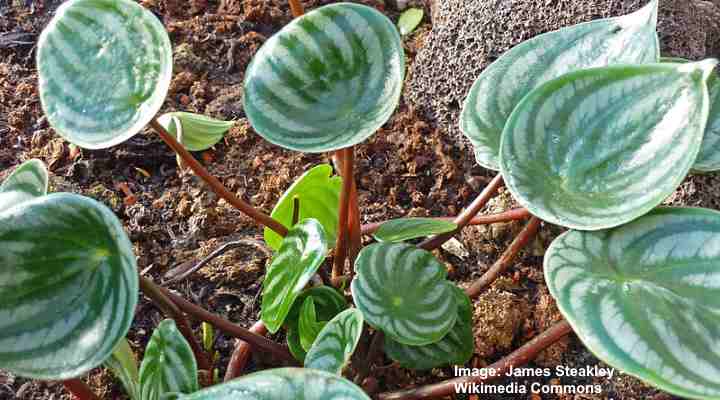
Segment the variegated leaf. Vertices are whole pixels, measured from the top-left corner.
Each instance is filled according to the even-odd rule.
[[[317,336],[326,324],[327,323],[318,321],[313,297],[306,297],[302,305],[300,315],[298,326],[298,332],[300,336],[300,343],[304,350],[309,351],[313,344]]]
[[[457,225],[450,221],[446,221],[432,218],[402,218],[392,220],[382,223],[378,229],[372,236],[377,240],[383,242],[400,242],[421,237],[453,231],[457,228]]]
[[[301,346],[299,328],[300,310],[306,299],[312,298],[315,308],[318,321],[327,322],[347,307],[347,303],[344,297],[340,293],[330,286],[319,286],[307,289],[300,294],[293,305],[286,319],[285,324],[287,331],[287,341],[289,349],[295,358],[299,361],[303,362],[307,351]]]
[[[48,172],[41,160],[33,159],[23,163],[14,170],[5,180],[0,187],[0,212],[29,200],[46,195],[48,188]]]
[[[351,308],[340,313],[327,323],[317,336],[316,340],[308,352],[305,358],[304,367],[309,368],[317,369],[333,373],[340,374],[354,352],[363,330],[363,315],[357,308]]]
[[[223,139],[225,133],[236,123],[233,121],[225,121],[216,119],[203,115],[187,112],[170,112],[158,117],[158,122],[174,137],[178,137],[178,130],[177,123],[180,123],[181,137],[181,142],[186,149],[190,151],[201,151],[210,148]]]

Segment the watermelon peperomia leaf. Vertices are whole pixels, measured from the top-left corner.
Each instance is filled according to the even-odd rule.
[[[351,308],[342,312],[329,321],[319,333],[314,343],[307,353],[304,365],[307,368],[311,368],[326,371],[332,373],[340,374],[354,352],[363,330],[363,315],[357,308]]]
[[[33,159],[25,162],[18,166],[5,180],[0,187],[0,212],[29,200],[46,195],[48,188],[48,172],[41,160]]]
[[[453,222],[430,218],[401,218],[387,221],[381,224],[377,231],[372,235],[375,239],[381,242],[400,242],[421,237],[450,232],[456,229],[457,225]]]
[[[137,362],[134,354],[131,349],[127,340],[123,338],[118,343],[112,355],[103,363],[122,383],[130,399],[135,400],[141,400],[139,392],[139,376]]]
[[[714,72],[709,82],[710,109],[708,120],[699,154],[692,168],[694,171],[703,172],[712,172],[720,170],[720,80]]]
[[[421,8],[409,8],[401,14],[397,24],[401,35],[405,36],[413,32],[420,23],[424,15],[424,10]]]
[[[313,297],[309,296],[304,299],[301,309],[298,326],[298,332],[300,336],[300,344],[305,351],[309,351],[313,344],[317,336],[326,324],[326,322],[319,322],[317,316]]]
[[[187,112],[169,112],[158,117],[158,122],[173,136],[177,138],[178,134],[178,127],[175,125],[179,122],[182,133],[182,143],[185,148],[190,151],[200,151],[208,149],[213,146],[221,140],[225,134],[235,123],[234,121],[224,121],[198,114]]]
[[[285,323],[287,330],[287,341],[290,351],[297,360],[303,362],[307,351],[301,346],[299,328],[300,310],[306,299],[312,298],[316,313],[317,320],[324,323],[330,320],[347,307],[347,303],[344,297],[336,290],[329,286],[320,286],[307,289],[300,294],[296,300],[286,318]]]

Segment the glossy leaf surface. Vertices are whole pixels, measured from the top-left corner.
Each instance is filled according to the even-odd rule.
[[[707,60],[699,63],[681,65],[669,64],[654,64],[606,67],[575,72],[544,84],[526,97],[513,113],[505,129],[501,149],[501,170],[507,186],[515,198],[534,215],[548,222],[575,229],[594,230],[617,226],[643,215],[658,205],[677,188],[693,164],[700,148],[709,109],[706,81],[717,61]]]
[[[342,185],[342,178],[338,176],[333,176],[333,168],[325,163],[312,168],[306,172],[292,184],[282,196],[271,213],[271,217],[275,219],[288,228],[291,228],[294,203],[294,197],[299,198],[299,220],[301,221],[307,218],[317,219],[322,225],[325,231],[328,243],[335,243],[337,232],[339,199]],[[265,242],[274,250],[278,249],[282,241],[282,237],[266,227],[264,231]]]
[[[307,351],[301,346],[299,327],[300,310],[306,299],[311,297],[315,306],[317,320],[323,322],[327,322],[347,307],[347,303],[344,297],[333,288],[329,286],[320,286],[307,289],[300,294],[293,305],[286,319],[285,323],[287,330],[287,341],[290,351],[297,360],[303,362]]]
[[[720,79],[714,73],[709,82],[710,110],[707,124],[700,152],[692,169],[699,172],[712,172],[720,170]]]
[[[410,345],[423,345],[437,342],[445,336],[455,323],[457,316],[457,299],[453,291],[453,284],[446,280],[447,270],[431,253],[408,244],[396,244],[376,243],[362,249],[355,264],[356,276],[351,285],[353,298],[368,324],[383,331],[386,335],[399,342]]]
[[[325,258],[328,249],[324,231],[320,223],[313,219],[306,219],[299,223],[289,231],[267,270],[263,284],[262,295],[261,318],[270,332],[275,333],[281,327],[295,300],[303,290]]]
[[[420,23],[424,15],[424,12],[422,8],[411,8],[404,11],[400,16],[398,23],[398,28],[402,36],[406,35],[413,32]]]
[[[484,70],[473,85],[465,101],[460,120],[461,131],[470,139],[478,163],[488,169],[499,170],[499,148],[504,127],[514,109],[527,94],[542,84],[572,71],[615,64],[634,64],[658,62],[659,48],[656,30],[657,18],[657,0],[653,0],[643,8],[634,13],[621,17],[598,20],[569,27],[537,36],[511,49]]]
[[[107,359],[104,364],[122,383],[130,399],[135,400],[140,400],[138,383],[139,379],[137,360],[126,339],[122,338],[117,345],[110,358]]]
[[[372,236],[377,240],[383,242],[398,242],[452,231],[456,229],[457,225],[450,221],[446,221],[432,218],[402,218],[387,221],[381,224],[379,228]]]
[[[321,370],[340,375],[343,369],[350,359],[355,350],[363,330],[363,315],[357,308],[351,308],[340,313],[327,323],[318,335],[312,347],[308,352],[304,364],[306,368],[311,368]]]
[[[389,19],[373,8],[351,3],[338,3],[318,8],[292,21],[266,42],[256,54],[245,74],[245,111],[255,131],[268,141],[288,149],[306,152],[324,152],[352,146],[368,138],[389,119],[398,104],[404,77],[404,53],[398,31]]]
[[[587,347],[602,360],[612,366],[637,377],[663,390],[684,398],[715,399],[720,397],[720,271],[720,213],[706,209],[661,208],[622,227],[596,232],[571,231],[558,237],[551,245],[545,258],[545,273],[548,286],[561,312]]]
[[[48,188],[48,175],[46,167],[40,160],[34,159],[25,162],[20,165],[5,179],[0,187],[0,212],[24,202],[30,200],[46,195]]]
[[[170,112],[158,117],[158,122],[172,135],[177,139],[178,137],[178,128],[177,123],[180,123],[181,137],[179,140],[188,151],[201,151],[210,148],[223,139],[225,133],[236,123],[233,121],[225,121],[198,114],[187,112]]]
[[[325,323],[318,321],[314,302],[312,297],[307,297],[302,304],[298,327],[298,332],[300,336],[300,343],[304,350],[307,351],[311,348],[317,336],[325,325]]]
[[[156,115],[163,103],[170,83],[172,66],[172,51],[170,41],[162,23],[149,11],[131,0],[72,0],[63,4],[40,36],[37,53],[40,99],[49,122],[57,132],[71,143],[90,149],[105,148],[121,143],[139,132]]]
[[[40,379],[60,380],[79,376],[100,364],[111,355],[116,345],[126,334],[133,318],[138,296],[138,278],[133,248],[116,216],[105,206],[91,199],[71,194],[50,194],[0,212],[0,297],[0,367],[22,376]]]

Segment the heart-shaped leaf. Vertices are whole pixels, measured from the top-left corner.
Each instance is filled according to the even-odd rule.
[[[383,242],[400,242],[421,237],[453,231],[457,228],[457,225],[450,221],[430,218],[402,218],[392,220],[382,223],[378,229],[372,236],[377,240]]]
[[[108,208],[94,200],[76,195],[63,193],[47,195],[0,212],[0,332],[0,367],[25,377],[58,380],[76,377],[99,365],[111,355],[116,345],[126,334],[132,321],[138,296],[138,277],[133,249],[120,222]]]
[[[384,346],[385,353],[392,359],[400,363],[402,367],[411,369],[422,370],[430,369],[450,364],[464,364],[472,357],[474,350],[473,321],[473,309],[469,298],[462,289],[454,286],[454,291],[458,301],[458,318],[452,329],[438,342],[422,346],[411,346],[399,343],[386,336]]]
[[[165,393],[192,393],[199,390],[198,374],[196,360],[189,344],[177,328],[175,322],[170,319],[165,319],[157,326],[146,348],[139,374],[141,400],[160,400]]]
[[[223,138],[225,134],[235,123],[234,121],[224,121],[198,114],[186,112],[172,112],[161,115],[157,121],[174,137],[178,138],[178,129],[177,124],[179,123],[181,131],[181,142],[186,149],[190,151],[200,151],[208,149],[217,143]]]
[[[0,212],[29,200],[46,195],[48,188],[48,173],[44,165],[40,160],[32,159],[23,163],[12,172],[0,186]]]
[[[137,361],[126,339],[124,337],[117,345],[110,358],[107,359],[104,364],[122,383],[130,399],[135,400],[140,400],[139,389],[139,378]]]
[[[172,64],[172,50],[168,36],[159,20],[149,11],[131,0],[72,0],[63,4],[40,36],[37,53],[40,99],[49,123],[59,134],[72,143],[90,149],[105,148],[121,143],[139,132],[156,115],[163,103],[171,80]]]
[[[399,101],[404,75],[404,53],[398,31],[390,20],[381,13],[370,7],[348,3],[339,3],[318,8],[294,20],[263,44],[246,70],[244,108],[250,122],[256,131],[268,141],[288,149],[306,152],[325,152],[355,145],[368,138],[390,118]]]
[[[410,8],[402,13],[398,21],[398,28],[402,36],[406,35],[413,32],[420,23],[424,15],[424,10],[421,8]]]
[[[257,372],[220,385],[213,386],[193,394],[178,397],[183,400],[238,400],[240,395],[243,400],[371,400],[361,389],[351,382],[337,375],[318,370],[301,368],[281,368]]]
[[[526,95],[543,83],[572,71],[615,64],[633,64],[658,62],[659,48],[656,30],[658,1],[654,0],[637,12],[621,17],[598,20],[569,27],[537,36],[511,49],[484,70],[473,85],[465,101],[460,120],[461,130],[472,143],[477,162],[488,169],[499,170],[499,149],[503,130],[513,110]]]
[[[326,323],[318,321],[314,302],[312,297],[307,297],[302,304],[298,327],[298,332],[300,336],[300,343],[304,350],[307,351],[311,348],[317,336],[325,325]]]
[[[347,307],[347,303],[344,297],[334,289],[328,286],[319,286],[304,290],[295,301],[286,319],[285,323],[287,330],[287,341],[290,351],[297,360],[303,362],[307,351],[301,346],[299,327],[300,309],[307,298],[312,298],[315,306],[317,320],[321,322],[327,322]]]
[[[271,333],[275,333],[281,327],[293,304],[317,270],[325,258],[328,249],[325,234],[322,226],[316,219],[306,219],[299,223],[289,231],[288,235],[284,238],[280,247],[267,270],[266,276],[263,283],[261,319]]]
[[[454,325],[457,318],[457,300],[453,292],[453,284],[446,280],[447,270],[431,253],[411,245],[400,243],[396,244],[376,243],[362,249],[355,263],[356,276],[351,285],[352,294],[356,304],[368,323],[375,328],[381,330],[392,339],[405,344],[418,346],[433,343],[442,339]]]
[[[684,208],[660,208],[622,227],[596,232],[571,231],[560,236],[552,243],[545,257],[545,274],[549,289],[562,313],[586,346],[599,358],[614,367],[640,378],[656,387],[684,398],[703,399],[720,399],[720,268],[720,213],[712,210]]]
[[[357,308],[351,308],[340,313],[329,322],[325,326],[318,335],[312,347],[308,352],[305,358],[305,367],[322,370],[332,373],[340,374],[354,352],[363,330],[363,315]]]
[[[706,124],[709,106],[706,81],[717,61],[707,60],[699,63],[685,64],[653,64],[604,67],[575,72],[549,82],[530,93],[514,111],[503,133],[501,149],[501,170],[507,186],[515,198],[533,214],[546,221],[573,229],[594,230],[617,226],[630,221],[650,211],[674,191],[685,177],[697,157]]]
[[[312,168],[306,172],[292,184],[282,196],[271,213],[271,217],[278,221],[287,227],[291,229],[294,203],[294,198],[297,197],[299,201],[299,220],[310,218],[317,219],[322,225],[325,231],[328,243],[334,243],[336,239],[338,219],[338,212],[340,193],[342,186],[342,178],[338,176],[333,176],[333,168],[325,163]],[[283,238],[270,229],[265,228],[264,233],[265,242],[275,251],[279,248]]]

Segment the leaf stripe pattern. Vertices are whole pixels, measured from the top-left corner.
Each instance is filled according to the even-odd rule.
[[[461,130],[473,145],[477,162],[486,169],[499,170],[499,149],[503,129],[513,110],[527,94],[544,82],[557,78],[571,71],[615,64],[637,64],[658,62],[659,48],[656,30],[658,0],[653,0],[638,12],[621,17],[598,20],[569,27],[537,36],[511,49],[483,71],[473,85],[464,103],[460,121]]]
[[[300,343],[304,350],[309,351],[318,335],[326,323],[317,320],[318,319],[314,302],[313,297],[306,297],[302,305],[299,319],[298,330],[300,337]]]
[[[364,320],[361,312],[357,309],[351,308],[340,313],[331,320],[325,326],[319,333],[313,345],[308,352],[305,358],[304,367],[309,368],[318,369],[332,373],[341,374],[343,369],[350,359],[357,345],[362,333]]]
[[[40,160],[32,159],[23,163],[14,170],[5,180],[0,187],[0,212],[29,200],[46,195],[48,188],[48,174],[44,165]]]
[[[514,111],[503,133],[501,149],[501,170],[506,183],[513,196],[534,215],[548,222],[575,229],[594,230],[618,226],[645,214],[669,196],[686,176],[698,153],[707,119],[709,104],[706,81],[717,60],[707,60],[703,62],[683,65],[655,64],[619,66],[592,69],[571,73],[543,85],[528,95]]]
[[[122,142],[139,132],[156,115],[163,103],[171,80],[172,54],[170,42],[163,26],[152,13],[131,0],[72,0],[63,4],[41,35],[38,44],[37,62],[41,103],[49,122],[62,137],[82,147],[93,149],[109,147]]]
[[[457,225],[451,221],[447,221],[430,218],[403,218],[383,222],[373,236],[377,240],[383,242],[398,242],[452,231],[456,229]]]
[[[587,347],[602,360],[663,390],[684,398],[713,399],[720,397],[720,285],[720,213],[711,210],[683,208],[661,208],[626,225],[610,230],[591,232],[571,231],[557,238],[550,247],[545,259],[545,273],[549,288],[560,310]]]
[[[389,18],[369,7],[350,3],[337,3],[316,9],[294,20],[266,42],[256,54],[245,74],[245,110],[254,129],[268,141],[288,149],[306,152],[324,152],[346,147],[359,143],[371,136],[391,115],[398,104],[404,75],[404,55],[399,34]]]
[[[692,169],[699,172],[710,172],[720,170],[720,78],[713,74],[709,84],[710,104],[711,104],[708,123],[705,132],[700,152],[696,161]]]
[[[123,337],[118,343],[111,356],[104,362],[104,366],[110,370],[121,382],[131,400],[140,400],[138,389],[138,372],[137,361],[134,354],[131,349],[127,340]]]
[[[0,367],[28,378],[60,380],[78,376],[101,364],[112,352],[117,342],[126,335],[133,318],[138,295],[138,283],[136,263],[131,244],[118,220],[110,210],[94,200],[71,194],[51,194],[12,208],[0,214],[0,301]]]
[[[447,270],[431,253],[408,244],[396,244],[376,243],[362,249],[355,264],[357,274],[351,285],[353,298],[368,324],[382,331],[396,341],[410,345],[423,345],[437,342],[452,328],[457,318],[457,300],[453,293],[453,284],[446,280]]]

